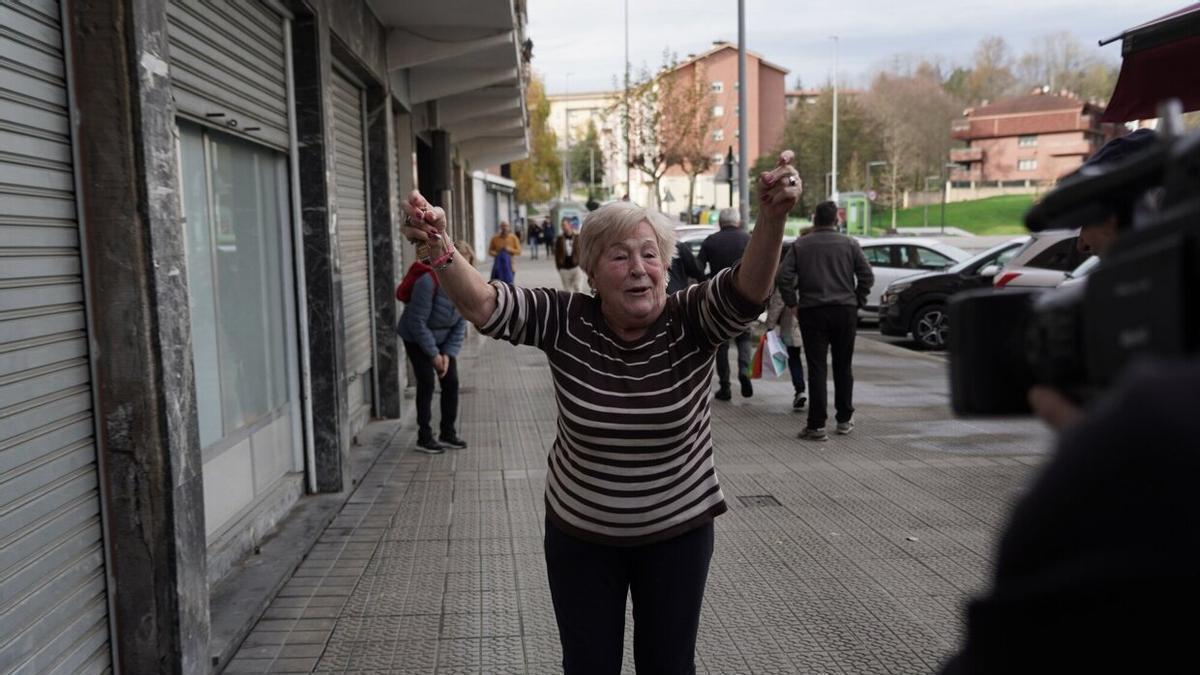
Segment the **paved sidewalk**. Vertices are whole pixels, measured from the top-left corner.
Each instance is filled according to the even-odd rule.
[[[856,357],[856,423],[855,434],[815,444],[795,440],[804,415],[790,412],[790,383],[756,382],[754,398],[713,404],[718,469],[731,509],[716,522],[716,546],[699,637],[697,668],[704,673],[929,673],[950,653],[961,635],[961,603],[985,581],[998,527],[1044,452],[1050,436],[1034,421],[960,421],[947,410],[944,360],[861,339]],[[462,356],[461,434],[472,448],[432,457],[411,452],[416,430],[405,429],[382,455],[224,672],[419,673],[560,673],[560,653],[542,553],[545,457],[555,432],[555,409],[549,375],[541,352],[473,337]],[[557,277],[547,262],[521,259],[518,281],[557,285]],[[632,672],[631,616],[627,621],[625,672]]]

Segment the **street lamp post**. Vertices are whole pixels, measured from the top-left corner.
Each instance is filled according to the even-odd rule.
[[[728,205],[731,209],[733,205],[733,186],[737,179],[738,164],[733,152],[732,144],[730,145],[727,154],[724,164],[725,177],[729,187]]]
[[[572,174],[571,159],[571,138],[570,113],[571,111],[569,82],[573,72],[567,72],[565,78],[564,111],[564,130],[566,149],[564,165],[565,182],[565,199],[570,202],[571,194],[571,182],[573,178]]]
[[[625,0],[624,7],[624,49],[625,53],[624,74],[624,88],[623,95],[625,106],[624,128],[625,136],[626,189],[626,198],[633,200],[632,187],[631,136],[630,123],[630,109],[629,104],[630,90],[629,39],[629,1]]]
[[[738,90],[737,94],[738,104],[738,168],[739,204],[740,221],[743,227],[750,227],[749,218],[749,188],[748,171],[750,159],[748,155],[747,104],[747,94],[748,84],[747,73],[745,15],[745,0],[738,0]]]
[[[928,208],[929,204],[927,198],[927,194],[929,191],[929,180],[934,179],[940,179],[940,175],[934,175],[925,177],[924,191],[926,195],[924,199],[924,226],[928,228]]]
[[[945,211],[947,195],[947,186],[949,175],[947,174],[945,178],[942,178],[942,188],[941,211],[941,234],[945,234]],[[957,168],[957,163],[945,163],[943,166],[944,169]]]
[[[835,44],[835,64],[833,78],[832,136],[832,171],[830,197],[833,201],[838,202],[837,168],[838,164],[838,84],[839,52],[840,41],[838,35],[830,36]]]
[[[872,214],[873,198],[871,194],[872,190],[871,169],[874,166],[883,166],[887,165],[887,161],[876,160],[866,162],[866,181],[867,203],[867,233],[870,234],[871,230]]]

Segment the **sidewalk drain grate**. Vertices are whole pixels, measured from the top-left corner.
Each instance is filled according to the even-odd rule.
[[[758,506],[781,506],[780,502],[772,495],[755,495],[739,496],[738,499],[743,506],[751,507]]]

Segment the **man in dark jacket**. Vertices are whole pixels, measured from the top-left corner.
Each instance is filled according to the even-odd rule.
[[[686,288],[693,283],[703,281],[705,276],[689,246],[683,242],[676,242],[676,256],[669,267],[667,293],[669,295]]]
[[[708,278],[712,278],[721,270],[732,267],[739,262],[751,237],[740,225],[738,212],[730,207],[719,212],[719,231],[707,237],[703,243],[698,258],[699,269],[703,270],[707,267]],[[738,377],[743,398],[753,396],[752,380],[745,374],[752,355],[753,346],[751,334],[747,331],[734,338],[738,351]],[[727,401],[731,399],[730,377],[728,357],[729,343],[719,346],[716,356],[716,367],[720,388],[714,397],[718,400]]]
[[[788,311],[796,312],[807,360],[810,403],[806,428],[798,436],[803,439],[822,441],[827,440],[825,425],[827,413],[826,354],[832,351],[837,433],[848,434],[853,430],[852,377],[852,358],[856,333],[858,308],[864,306],[874,279],[871,269],[857,241],[837,231],[838,216],[836,202],[828,201],[818,205],[814,214],[812,231],[795,241],[786,254],[778,275],[778,287]]]

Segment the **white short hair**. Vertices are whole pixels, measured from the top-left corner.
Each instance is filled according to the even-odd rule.
[[[661,258],[664,262],[664,270],[675,257],[676,235],[672,221],[659,212],[639,206],[631,202],[618,201],[601,207],[585,216],[579,234],[577,259],[581,268],[589,277],[593,275],[603,253],[613,244],[629,237],[644,222],[648,223],[653,229]]]

